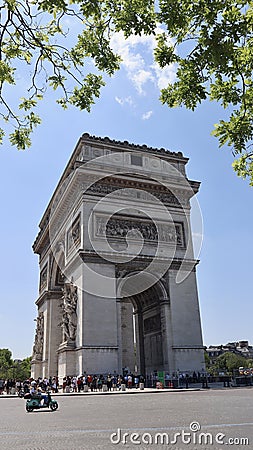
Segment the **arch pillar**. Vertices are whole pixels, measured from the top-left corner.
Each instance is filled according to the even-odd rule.
[[[163,341],[163,355],[164,367],[164,371],[171,373],[175,370],[175,363],[173,353],[173,336],[171,322],[171,314],[169,301],[166,299],[161,302],[160,308],[161,314],[161,326]]]

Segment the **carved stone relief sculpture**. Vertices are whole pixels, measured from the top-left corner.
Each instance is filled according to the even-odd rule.
[[[62,311],[62,321],[60,324],[62,328],[63,336],[62,335],[63,342],[74,343],[76,338],[77,318],[77,302],[78,298],[77,291],[77,287],[72,283],[65,283],[63,289],[63,298],[62,296],[63,302],[61,303]]]
[[[117,218],[110,218],[106,224],[106,219],[99,217],[96,222],[96,236],[105,236],[108,238],[125,238],[129,231],[136,230],[140,232],[145,240],[157,242],[158,238],[157,226],[159,230],[159,240],[170,243],[176,243],[176,245],[180,247],[184,247],[184,240],[183,225],[182,223],[166,224],[160,223],[156,226],[153,222],[149,221],[142,222],[131,219],[132,220]],[[131,237],[134,237],[133,233]]]
[[[73,245],[77,246],[80,244],[81,240],[81,236],[80,213],[74,221],[70,229],[67,234],[67,250],[69,251]]]
[[[44,316],[42,311],[38,316],[36,320],[37,324],[35,338],[35,342],[34,342],[32,359],[37,360],[42,360],[43,352],[44,332]]]

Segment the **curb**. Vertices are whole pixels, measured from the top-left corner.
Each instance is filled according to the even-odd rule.
[[[144,390],[135,390],[134,388],[123,391],[117,390],[119,391],[91,392],[92,391],[84,392],[76,392],[66,393],[60,392],[51,394],[55,397],[62,397],[64,396],[69,397],[99,395],[131,395],[142,394],[169,393],[192,392],[200,392],[198,391],[207,392],[220,390],[224,391],[228,391],[232,389],[245,388],[249,389],[253,387],[253,386],[232,386],[228,387],[218,386],[216,387],[210,386],[207,388],[198,387],[194,388],[166,388],[160,389],[144,388]],[[17,394],[12,395],[2,394],[0,398],[19,398]]]
[[[88,391],[89,392],[84,392],[58,393],[53,393],[52,396],[55,397],[64,397],[62,396],[71,397],[79,397],[88,396],[95,395],[93,396],[100,395],[127,395],[148,394],[163,393],[190,392],[194,392],[203,390],[200,388],[191,388],[185,389],[187,388],[163,389],[156,389],[148,390],[151,388],[147,388],[143,390],[137,390],[131,389],[133,390],[119,391],[94,392]],[[2,394],[4,395],[0,395],[0,399],[3,398],[21,398],[22,400],[22,397],[18,397],[17,393],[13,395]]]

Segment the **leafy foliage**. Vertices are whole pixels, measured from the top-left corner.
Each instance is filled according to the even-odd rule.
[[[219,138],[220,146],[226,145],[233,147],[233,153],[237,158],[233,165],[238,175],[244,177],[250,176],[250,184],[253,184],[253,174],[252,155],[248,149],[252,142],[253,130],[253,84],[252,80],[253,58],[253,12],[252,3],[247,1],[221,0],[168,1],[164,0],[160,2],[159,20],[166,26],[167,30],[162,40],[160,36],[155,54],[158,63],[166,57],[166,65],[176,60],[178,65],[177,72],[177,80],[161,91],[161,101],[171,106],[184,105],[188,108],[194,110],[199,103],[208,98],[221,104],[226,111],[227,120],[221,120],[215,127],[213,135]],[[165,42],[168,36],[173,38],[174,45],[168,56],[168,47]]]
[[[11,367],[13,362],[12,359],[12,354],[10,350],[6,349],[0,349],[0,377],[3,378],[4,376],[10,368]]]
[[[211,361],[210,363],[210,358],[207,352],[205,351],[204,353],[205,365],[207,369],[210,367]]]
[[[217,357],[215,363],[212,367],[211,365],[212,372],[223,372],[232,374],[234,370],[238,370],[240,366],[247,367],[248,363],[249,360],[242,356],[237,355],[231,352],[227,352]]]
[[[14,370],[15,378],[17,379],[24,380],[30,378],[31,374],[31,361],[32,357],[28,357],[24,359],[19,363],[14,361]]]
[[[67,2],[61,0],[53,1],[6,0],[1,2],[0,11],[1,28],[0,33],[0,96],[1,108],[0,113],[4,122],[11,122],[14,128],[9,137],[11,144],[22,150],[31,145],[31,134],[35,127],[41,123],[41,119],[35,112],[38,102],[43,99],[47,86],[56,91],[61,90],[61,96],[57,102],[65,109],[69,103],[89,111],[95,97],[99,96],[100,90],[104,83],[101,75],[96,73],[88,73],[85,64],[87,58],[93,58],[98,70],[104,71],[111,76],[119,66],[119,57],[111,51],[107,35],[108,29],[108,19],[104,10],[100,8],[99,2],[91,2],[71,0]],[[8,99],[9,92],[8,85],[17,85],[21,72],[29,66],[30,80],[26,97],[21,98],[17,109]],[[75,36],[77,41],[73,47],[64,45],[69,31],[63,21],[68,17],[71,24],[71,32],[75,28],[82,31]],[[3,126],[0,130],[0,143],[3,142],[5,132]]]
[[[176,80],[161,91],[161,102],[171,107],[184,106],[192,110],[207,99],[218,102],[225,110],[223,119],[215,125],[213,133],[219,140],[220,146],[226,145],[231,146],[235,159],[233,166],[237,173],[244,178],[249,177],[250,184],[253,185],[253,154],[250,150],[253,136],[253,4],[245,0],[161,0],[157,2],[153,0],[38,0],[5,0],[1,2],[0,61],[0,98],[2,106],[2,118],[7,121],[11,121],[15,129],[10,136],[11,143],[21,149],[31,145],[30,134],[41,121],[34,111],[38,102],[42,98],[48,86],[57,92],[62,91],[58,102],[64,109],[70,104],[89,111],[104,84],[102,73],[112,75],[120,66],[120,57],[111,50],[111,40],[115,32],[123,31],[126,38],[134,34],[156,35],[157,45],[154,51],[154,59],[162,68],[174,63],[177,69]],[[20,100],[19,110],[25,114],[21,117],[7,100],[10,87],[16,84],[23,65],[30,67],[31,78],[26,97]],[[88,73],[87,63],[92,59],[95,65],[94,73]],[[4,131],[3,127],[0,131],[0,143],[3,139]],[[69,31],[66,25],[67,21],[71,24]]]
[[[10,378],[24,380],[30,377],[31,367],[31,357],[26,358],[22,360],[13,360],[11,351],[8,349],[0,349],[0,378],[4,380]]]

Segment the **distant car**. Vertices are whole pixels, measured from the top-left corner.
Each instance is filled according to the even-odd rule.
[[[249,368],[239,367],[239,373],[241,376],[245,375],[243,376],[253,375],[253,368]]]

